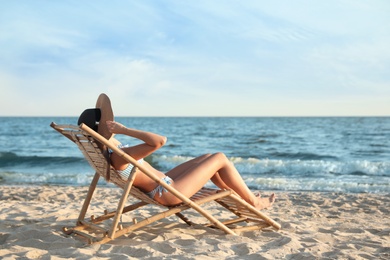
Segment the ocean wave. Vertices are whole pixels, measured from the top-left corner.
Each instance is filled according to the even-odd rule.
[[[321,178],[299,177],[290,177],[282,176],[280,177],[244,177],[244,180],[248,185],[250,189],[264,191],[264,190],[285,191],[307,191],[330,192],[341,192],[364,193],[390,193],[390,177],[384,178],[369,177],[357,179],[355,178]]]
[[[229,159],[235,166],[242,175],[256,175],[301,176],[312,176],[312,177],[349,175],[356,176],[390,176],[390,162],[376,162],[364,160],[345,161],[327,160],[302,160],[298,159],[290,160],[263,159],[236,157],[229,157]],[[19,169],[33,169],[34,167],[48,169],[52,167],[57,168],[61,168],[65,171],[67,170],[76,171],[80,167],[84,170],[88,165],[84,157],[41,156],[20,156],[11,152],[0,152],[0,169],[11,169],[15,167]],[[163,171],[167,171],[178,165],[194,158],[190,156],[179,156],[155,155],[155,154],[145,159],[155,167]]]
[[[343,162],[339,161],[319,160],[285,160],[255,159],[231,158],[231,161],[234,162],[237,169],[244,174],[264,174],[262,175],[270,174],[288,176],[311,176],[316,177],[334,175],[355,175],[358,171],[360,175],[375,176],[390,176],[390,163],[388,162],[355,161],[349,161]]]
[[[332,160],[285,160],[263,159],[252,158],[230,157],[229,160],[234,163],[235,166],[242,175],[266,175],[299,176],[311,176],[315,177],[322,176],[349,175],[372,176],[390,176],[390,162],[375,162],[363,160],[349,161],[344,162]],[[164,171],[171,169],[176,166],[193,158],[194,157],[182,156],[168,156],[162,155],[160,156],[154,155],[151,160],[152,164]]]
[[[9,167],[16,166],[20,167],[24,165],[25,166],[29,166],[33,167],[35,166],[50,165],[63,166],[61,165],[76,164],[85,161],[85,159],[81,157],[72,157],[50,156],[39,156],[35,155],[31,156],[20,156],[15,153],[11,152],[0,152],[0,167]]]
[[[65,185],[76,186],[89,185],[94,175],[93,171],[79,172],[64,172],[60,173],[56,172],[35,173],[27,172],[20,172],[6,171],[4,172],[0,171],[0,184],[23,184],[46,185]],[[110,185],[102,179],[99,181],[99,185]]]
[[[273,152],[275,153],[271,153],[270,156],[277,158],[297,159],[302,160],[337,160],[338,158],[334,156],[330,155],[323,155],[311,153],[305,153],[299,152],[295,153],[277,152]]]
[[[234,164],[250,188],[258,190],[285,190],[336,191],[359,192],[390,192],[390,162],[354,161],[348,161],[344,162],[332,160],[282,160],[233,157],[228,158]],[[0,183],[13,184],[29,183],[35,184],[82,185],[89,185],[94,172],[83,157],[29,156],[19,156],[14,153],[0,153]],[[155,154],[144,159],[159,169],[166,172],[176,166],[193,158],[189,156],[171,156]],[[103,180],[100,185],[106,185]]]

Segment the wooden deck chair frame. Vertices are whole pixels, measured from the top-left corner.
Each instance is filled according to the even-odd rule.
[[[261,229],[267,227],[272,227],[277,230],[281,228],[280,224],[253,207],[242,199],[233,194],[231,190],[222,190],[206,188],[202,188],[199,192],[192,197],[188,198],[171,186],[162,181],[153,173],[149,171],[122,150],[113,145],[106,139],[84,124],[79,126],[67,125],[58,125],[53,122],[50,126],[75,143],[79,148],[87,160],[96,172],[93,178],[79,215],[76,226],[63,228],[64,232],[69,235],[74,234],[87,239],[90,244],[95,243],[102,244],[121,236],[132,232],[140,228],[159,220],[175,214],[182,220],[189,225],[195,224],[182,214],[183,211],[191,208],[207,219],[209,223],[204,225],[220,229],[228,234],[237,235],[238,232]],[[100,177],[104,177],[108,181],[113,183],[123,189],[122,195],[118,203],[116,211],[111,212],[105,211],[103,215],[96,217],[92,215],[89,221],[85,217]],[[160,204],[132,185],[135,177],[134,173],[136,168],[140,170],[157,183],[173,194],[183,202],[179,206],[169,207]],[[130,212],[148,204],[153,204],[165,208],[166,210],[143,220],[124,224],[119,222],[123,213]],[[133,170],[127,180],[123,180],[110,165],[108,158],[102,148],[104,146],[110,149],[130,163],[134,165]],[[214,201],[228,210],[235,215],[233,219],[225,221],[220,221],[204,210],[201,205],[210,201]],[[138,199],[140,201],[125,207],[129,194]],[[245,223],[245,226],[239,225],[230,226],[239,223]]]

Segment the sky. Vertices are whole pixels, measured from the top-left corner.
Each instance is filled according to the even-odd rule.
[[[86,108],[94,107],[98,94],[106,93],[110,98],[116,116],[390,116],[390,0],[329,0],[325,1],[301,0],[277,0],[273,1],[255,0],[195,0],[139,1],[131,0],[39,1],[39,0],[0,1],[0,116],[77,116]]]

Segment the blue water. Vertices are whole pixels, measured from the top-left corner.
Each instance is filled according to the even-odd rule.
[[[165,171],[191,158],[205,153],[224,152],[235,165],[251,189],[258,190],[366,192],[377,193],[390,192],[390,117],[336,117],[302,118],[298,117],[222,118],[177,118],[171,117],[163,118],[141,117],[131,118],[125,117],[115,119],[130,127],[156,132],[168,137],[168,143],[148,159],[155,167]],[[1,117],[0,122],[0,185],[23,184],[88,185],[94,173],[76,146],[49,126],[52,121],[58,124],[75,124],[78,118],[68,117],[51,118],[47,117]],[[122,143],[138,143],[128,137],[118,136]]]

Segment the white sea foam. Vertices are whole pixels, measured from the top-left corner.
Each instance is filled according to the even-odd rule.
[[[301,190],[324,191],[340,191],[361,192],[388,192],[390,189],[390,162],[380,162],[358,161],[347,162],[314,160],[307,161],[297,160],[277,160],[233,157],[229,159],[235,166],[241,174],[248,185],[253,189],[284,190]],[[193,158],[191,157],[175,156],[171,157],[163,156],[154,156],[153,161],[157,166],[165,170],[171,169],[177,165]],[[384,183],[384,179],[389,180]]]
[[[246,175],[251,174],[260,175],[267,174],[303,176],[309,175],[321,175],[325,174],[336,175],[362,175],[385,176],[390,176],[390,162],[372,162],[364,160],[362,161],[351,161],[345,162],[335,161],[313,160],[306,161],[302,160],[281,160],[261,159],[251,158],[231,157],[229,159],[241,173]],[[194,157],[177,156],[167,157],[169,156],[153,156],[153,163],[165,170],[170,169],[177,165],[193,158]]]

